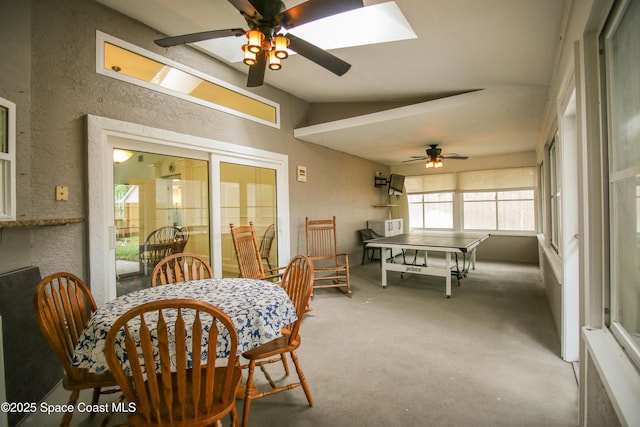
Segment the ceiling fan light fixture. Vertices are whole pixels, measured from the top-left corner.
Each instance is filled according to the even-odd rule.
[[[276,51],[272,50],[271,49],[268,53],[269,68],[272,70],[278,70],[282,67],[280,58],[277,55]]]
[[[273,39],[273,49],[275,52],[275,56],[280,59],[286,59],[288,56],[288,52],[287,50],[289,46],[290,42],[287,38],[281,35],[276,35]]]
[[[244,53],[244,57],[243,62],[247,65],[251,66],[255,64],[257,61],[257,57],[256,53],[250,51],[248,46],[250,45],[246,44],[242,46],[242,49]]]
[[[427,169],[434,168],[440,168],[444,166],[443,163],[442,159],[434,158],[436,159],[432,158],[426,162],[425,166]]]
[[[265,37],[263,33],[258,30],[249,30],[246,34],[248,41],[248,45],[247,49],[251,52],[255,54],[259,53],[262,49],[263,43]]]

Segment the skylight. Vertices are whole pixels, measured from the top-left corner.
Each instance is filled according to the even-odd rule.
[[[391,1],[384,3],[363,7],[315,21],[292,29],[291,33],[323,49],[328,50],[418,38],[395,2]],[[243,58],[242,46],[247,40],[243,37],[228,37],[195,43],[200,48],[231,63],[242,62]],[[290,54],[296,53],[290,50]]]

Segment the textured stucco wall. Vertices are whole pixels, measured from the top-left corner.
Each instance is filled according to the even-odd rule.
[[[31,1],[11,1],[2,16],[2,72],[0,76],[0,93],[17,104],[21,132],[18,136],[18,219],[87,218],[87,168],[86,115],[92,114],[289,155],[291,238],[291,253],[305,249],[298,229],[307,215],[316,218],[337,215],[340,231],[340,249],[353,253],[356,260],[360,249],[355,229],[364,227],[367,219],[379,217],[382,213],[372,207],[378,200],[378,193],[373,184],[373,176],[377,170],[388,171],[385,166],[294,139],[292,130],[307,119],[308,103],[266,85],[254,90],[258,94],[281,104],[281,130],[266,126],[97,74],[95,70],[95,31],[99,30],[241,87],[246,85],[246,75],[215,61],[188,47],[160,48],[152,42],[160,33],[97,3],[87,0],[35,0]],[[89,265],[86,222],[67,226],[3,230],[0,235],[0,273],[29,265],[38,265],[44,275],[59,270],[68,270],[87,278]],[[69,200],[65,202],[54,201],[55,185],[69,186]],[[309,178],[307,183],[295,182],[296,165],[307,165]]]

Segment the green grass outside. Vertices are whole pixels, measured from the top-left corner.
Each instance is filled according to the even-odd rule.
[[[132,236],[130,237],[123,237],[118,239],[116,247],[116,259],[118,260],[133,261],[137,262],[139,259],[139,240],[138,236]]]

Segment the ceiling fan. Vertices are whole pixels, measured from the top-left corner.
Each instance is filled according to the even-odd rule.
[[[363,0],[309,0],[287,10],[282,0],[228,0],[244,17],[250,29],[249,31],[239,28],[207,31],[164,38],[155,40],[156,45],[167,47],[218,38],[247,36],[249,42],[243,46],[244,61],[249,67],[247,87],[255,87],[263,85],[265,71],[268,61],[269,69],[280,69],[280,60],[286,58],[288,48],[339,76],[347,72],[351,65],[326,51],[290,33],[280,34],[281,29],[289,30],[294,27],[336,14],[363,7]]]
[[[437,144],[431,144],[429,148],[426,149],[426,156],[411,156],[410,160],[403,161],[403,163],[416,161],[423,160],[428,160],[426,164],[426,168],[438,168],[443,166],[442,159],[451,159],[464,160],[468,159],[468,156],[458,155],[460,154],[454,153],[443,155],[441,154],[442,150],[438,146]]]

